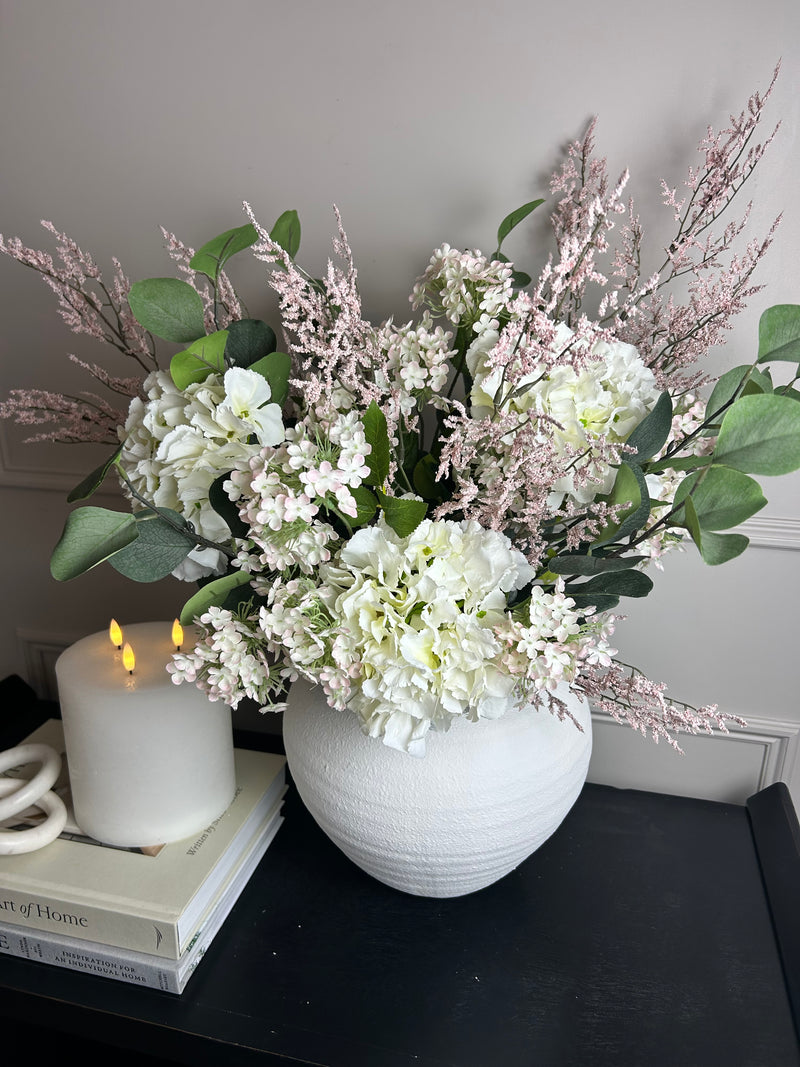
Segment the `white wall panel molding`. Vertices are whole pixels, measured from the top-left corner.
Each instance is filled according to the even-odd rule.
[[[787,518],[775,517],[763,517],[755,516],[741,525],[737,530],[749,537],[753,546],[783,549],[800,550],[800,517]]]
[[[618,723],[607,713],[594,711],[593,715],[594,747],[589,774],[590,781],[622,787],[655,791],[733,803],[742,803],[753,793],[777,781],[787,782],[796,804],[800,804],[800,722],[750,716],[746,727],[731,725],[728,734],[715,729],[711,734],[681,735],[678,739],[683,755],[663,743],[656,744],[625,725]]]
[[[64,650],[80,638],[80,634],[69,635],[62,632],[57,633],[37,630],[19,629],[17,635],[25,668],[25,679],[41,699],[57,701],[58,697],[55,669],[56,660]]]
[[[96,446],[80,445],[73,446],[78,450],[83,449],[82,457],[84,464],[80,473],[67,470],[58,470],[19,458],[18,452],[24,457],[26,453],[26,447],[23,443],[17,448],[12,446],[7,433],[5,424],[0,421],[0,487],[12,489],[26,489],[55,492],[66,495],[80,482],[82,478],[97,466],[108,452],[103,453],[96,451]],[[120,495],[111,479],[97,493],[108,497]],[[52,445],[55,454],[66,446]],[[29,448],[35,450],[35,446],[26,446]]]

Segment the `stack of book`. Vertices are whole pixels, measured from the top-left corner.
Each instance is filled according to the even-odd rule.
[[[62,777],[53,788],[65,800],[70,816],[61,837],[35,852],[0,857],[0,952],[173,993],[181,993],[281,825],[283,799],[286,790],[285,757],[237,748],[235,758],[237,789],[231,805],[218,819],[189,839],[140,849],[122,849],[101,844],[83,835],[72,818],[61,722],[53,718],[29,736],[25,743],[47,743],[62,753]],[[25,813],[12,821],[20,829]]]

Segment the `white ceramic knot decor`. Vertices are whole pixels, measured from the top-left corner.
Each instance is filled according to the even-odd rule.
[[[583,730],[567,718],[562,721],[548,711],[524,707],[494,720],[455,720],[447,733],[429,732],[423,758],[397,751],[362,733],[356,714],[330,708],[321,689],[301,680],[292,684],[284,717],[283,732],[289,770],[302,801],[321,828],[353,862],[381,882],[408,893],[428,897],[456,897],[485,888],[512,871],[546,841],[566,817],[585,783],[592,744],[589,706],[565,688],[557,691]]]
[[[42,822],[24,829],[0,829],[0,856],[25,853],[39,849],[56,839],[66,825],[67,811],[62,799],[51,790],[61,771],[61,756],[50,745],[29,743],[13,747],[0,753],[0,823],[24,817],[30,808],[36,808],[46,816]],[[4,773],[14,768],[22,768],[28,765],[38,765],[38,769],[30,778],[10,776]]]

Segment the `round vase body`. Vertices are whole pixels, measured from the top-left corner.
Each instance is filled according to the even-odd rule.
[[[522,708],[494,720],[471,721],[456,719],[447,733],[428,732],[424,757],[409,756],[363,734],[356,714],[330,708],[321,689],[301,680],[292,684],[283,726],[287,762],[298,793],[318,825],[354,863],[381,882],[408,893],[428,897],[456,897],[482,889],[514,870],[558,828],[577,798],[586,779],[592,743],[589,705],[565,689],[558,693],[581,726],[543,710]]]

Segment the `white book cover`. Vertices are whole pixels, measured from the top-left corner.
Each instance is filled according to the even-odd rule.
[[[203,918],[190,944],[179,959],[171,960],[151,954],[113,947],[60,934],[33,930],[0,920],[0,953],[149,988],[180,994],[216,936],[268,848],[283,821],[280,802],[255,833],[238,865],[229,875],[225,884]]]
[[[285,756],[242,749],[235,749],[236,791],[230,807],[214,822],[186,840],[144,849],[124,849],[103,845],[82,835],[72,819],[60,837],[44,848],[25,854],[0,856],[0,921],[174,959],[181,958],[209,904],[245,851],[255,830],[285,792]],[[45,742],[64,752],[60,720],[50,720],[27,738],[25,742]],[[56,787],[69,807],[68,778],[64,772]]]

